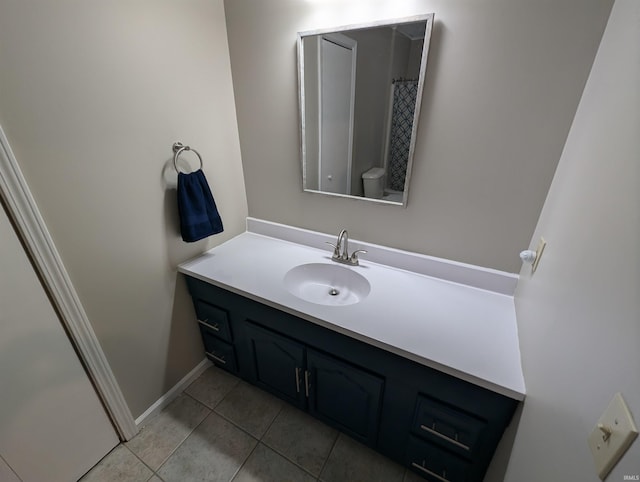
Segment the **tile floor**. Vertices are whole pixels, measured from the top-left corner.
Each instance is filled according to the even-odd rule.
[[[134,439],[118,446],[80,480],[84,482],[106,481],[131,482],[186,482],[193,481],[240,482],[395,482],[418,482],[424,480],[395,463],[297,409],[221,370],[211,366],[166,408],[146,424]]]

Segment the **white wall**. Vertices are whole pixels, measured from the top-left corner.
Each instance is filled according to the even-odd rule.
[[[268,0],[226,0],[225,7],[238,122],[249,209],[251,216],[334,234],[346,227],[353,238],[512,272],[520,270],[518,254],[530,241],[607,19],[613,0],[561,0],[540,2],[528,0]],[[296,32],[431,12],[436,13],[407,209],[302,192],[299,156]]]
[[[33,0],[28,2],[4,1],[0,7],[0,120],[90,320],[134,416],[138,416],[203,359],[204,354],[185,285],[176,272],[175,265],[243,231],[247,212],[222,0],[64,1]],[[222,216],[226,232],[195,244],[184,244],[179,237],[171,145],[178,140],[193,146],[204,156],[204,168]]]
[[[589,433],[615,393],[622,392],[638,425],[640,422],[640,198],[640,3],[636,0],[616,0],[531,244],[535,245],[539,236],[544,236],[548,243],[537,272],[533,276],[524,268],[517,290],[516,302],[524,375],[528,393],[517,432],[505,480],[509,482],[571,481],[598,481],[586,440]],[[637,440],[607,481],[622,481],[624,475],[640,475],[640,442]]]

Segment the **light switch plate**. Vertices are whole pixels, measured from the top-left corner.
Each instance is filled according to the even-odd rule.
[[[638,432],[630,412],[620,393],[617,393],[588,437],[588,444],[591,450],[599,478],[603,481],[637,436]]]

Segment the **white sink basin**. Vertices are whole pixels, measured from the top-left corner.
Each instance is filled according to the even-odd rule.
[[[334,264],[310,263],[297,266],[289,270],[284,277],[284,284],[288,291],[300,299],[317,304],[333,306],[343,306],[358,303],[368,296],[370,289],[370,283],[365,277],[351,269]]]

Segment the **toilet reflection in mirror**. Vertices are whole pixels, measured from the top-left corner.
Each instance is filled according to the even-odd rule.
[[[418,121],[433,19],[433,13],[407,18],[362,25],[300,33],[298,37],[299,85],[303,174],[303,186],[304,190],[339,196],[358,197],[362,199],[406,205]]]

